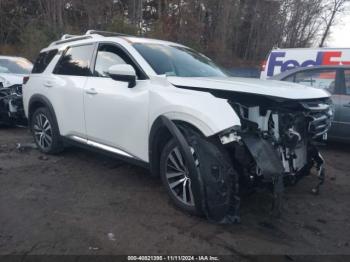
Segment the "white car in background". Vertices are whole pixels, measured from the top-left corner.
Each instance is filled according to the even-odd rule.
[[[315,188],[316,193],[324,178],[323,161],[312,141],[328,131],[332,115],[329,94],[325,91],[291,83],[229,77],[207,57],[185,46],[176,43],[92,30],[81,36],[66,35],[42,50],[23,89],[24,108],[35,142],[43,153],[53,154],[61,152],[66,143],[104,152],[147,168],[154,176],[160,176],[169,195],[175,205],[193,214],[203,214],[212,221],[226,223],[239,221],[240,192],[244,189],[272,185],[275,198],[275,208],[279,207],[284,185],[295,182],[304,175],[308,175],[312,166],[316,165],[320,181]]]
[[[0,56],[0,124],[12,125],[19,124],[23,124],[26,122],[24,113],[23,109],[22,94],[22,90],[23,78],[29,75],[31,71],[33,66],[31,62],[25,58],[8,56]]]
[[[23,77],[29,75],[33,67],[33,64],[28,60],[26,58],[9,56],[0,56],[0,79],[2,79],[4,88],[5,87],[9,87],[15,85],[22,85],[23,81]]]

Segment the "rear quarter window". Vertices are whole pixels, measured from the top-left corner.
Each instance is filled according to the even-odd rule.
[[[40,53],[37,59],[34,64],[34,66],[32,72],[34,74],[43,73],[52,60],[58,52],[58,51],[56,48],[55,50],[51,50],[49,51]]]

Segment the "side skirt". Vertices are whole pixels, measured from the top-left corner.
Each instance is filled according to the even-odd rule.
[[[62,139],[65,145],[69,145],[85,149],[94,152],[119,160],[124,161],[132,165],[138,166],[148,170],[150,169],[149,165],[150,164],[133,156],[129,156],[121,150],[93,142],[88,143],[88,141],[83,139],[81,139],[78,141],[72,138],[68,137],[62,137]],[[122,153],[117,153],[119,151]]]

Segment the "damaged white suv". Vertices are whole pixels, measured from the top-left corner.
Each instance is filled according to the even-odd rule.
[[[90,30],[83,36],[66,35],[41,52],[23,89],[25,111],[36,143],[42,152],[51,154],[60,152],[67,142],[107,152],[126,160],[147,167],[153,175],[160,176],[173,202],[182,209],[194,214],[202,214],[212,221],[226,223],[239,221],[240,192],[262,186],[272,187],[277,205],[285,185],[294,183],[301,177],[310,173],[311,166],[316,165],[320,180],[314,190],[323,182],[324,175],[322,158],[313,144],[314,139],[324,136],[329,128],[333,113],[329,94],[322,90],[284,82],[231,78],[208,58],[198,52],[179,44],[164,41],[127,36],[113,33]]]

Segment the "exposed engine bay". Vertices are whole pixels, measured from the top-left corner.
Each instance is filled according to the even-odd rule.
[[[249,166],[243,166],[244,171],[251,181],[261,176],[264,180],[271,181],[274,177],[274,173],[278,173],[282,172],[289,182],[294,183],[299,175],[305,171],[309,172],[314,160],[322,166],[320,157],[313,143],[314,140],[325,138],[330,127],[333,115],[332,104],[330,98],[323,99],[299,101],[282,100],[271,98],[261,97],[257,97],[248,101],[244,99],[230,100],[232,106],[239,115],[242,125],[241,129],[237,132],[257,165],[253,169]],[[244,163],[248,160],[246,155],[245,160],[240,159],[242,155],[240,150],[235,149],[235,158],[240,163]]]
[[[332,103],[329,98],[309,100],[287,100],[278,98],[240,94],[228,100],[234,110],[240,116],[242,127],[230,134],[232,143],[227,135],[220,136],[221,141],[229,151],[239,174],[240,184],[246,190],[252,190],[263,185],[271,185],[274,196],[274,207],[280,212],[281,195],[285,185],[293,185],[302,177],[310,174],[311,167],[316,167],[319,179],[312,192],[317,195],[320,186],[324,181],[325,171],[323,166],[324,162],[315,145],[315,141],[325,139],[329,130],[334,113]]]
[[[26,123],[23,106],[22,95],[22,85],[13,85],[9,87],[4,88],[1,82],[0,85],[0,124],[14,125],[18,124],[21,125]]]

